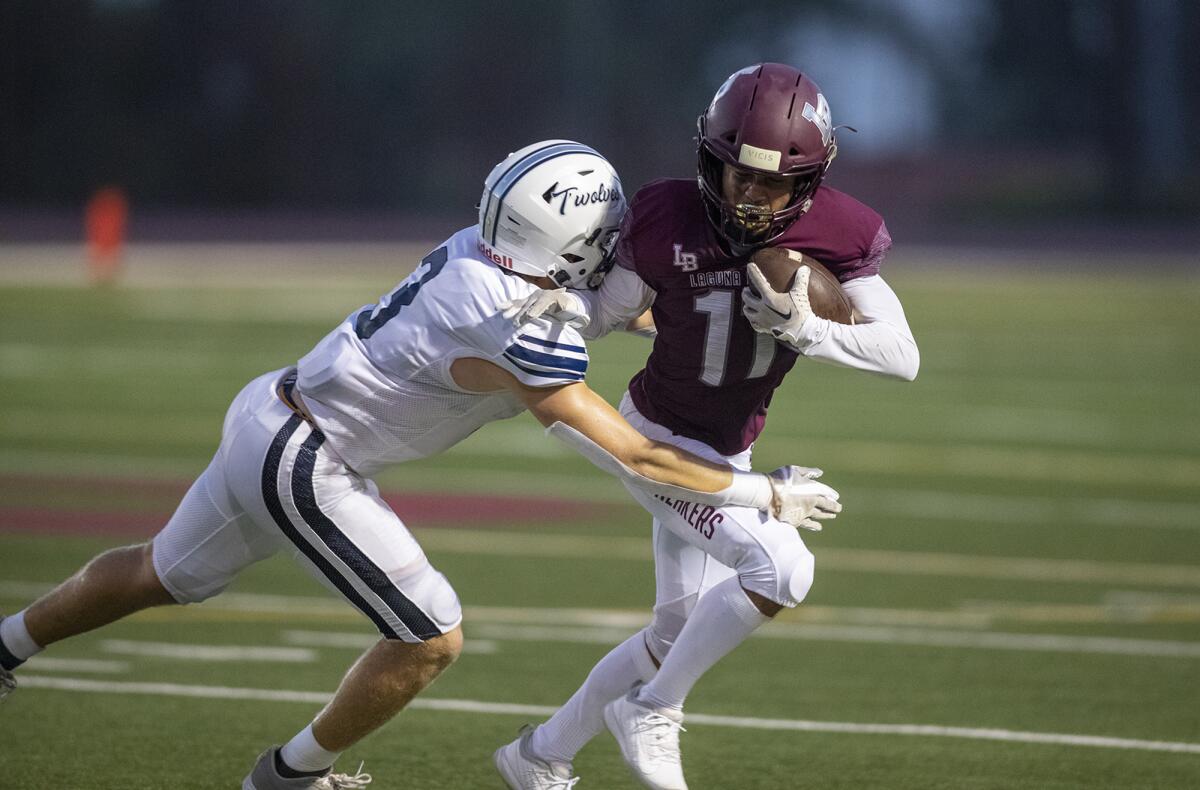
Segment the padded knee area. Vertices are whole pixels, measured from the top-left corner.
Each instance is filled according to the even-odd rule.
[[[455,591],[446,577],[427,562],[423,562],[421,570],[414,574],[397,580],[397,585],[412,602],[418,606],[443,634],[447,634],[462,623],[462,611],[460,602]]]
[[[774,558],[763,553],[756,553],[753,562],[748,562],[738,567],[738,575],[743,587],[785,607],[794,607],[804,600],[813,582],[815,559],[798,538],[795,543],[782,548]]]
[[[806,548],[802,547],[790,560],[786,578],[787,584],[786,589],[788,595],[795,605],[803,601],[811,588],[815,573],[815,558]]]
[[[202,602],[219,594],[227,587],[231,580],[221,580],[214,583],[206,583],[199,581],[195,575],[188,573],[178,565],[167,567],[167,562],[161,558],[160,546],[156,540],[149,554],[150,555],[151,571],[158,582],[178,604],[182,605]]]
[[[683,627],[686,622],[686,617],[661,611],[656,611],[652,621],[643,631],[647,648],[657,661],[661,663],[666,657]]]

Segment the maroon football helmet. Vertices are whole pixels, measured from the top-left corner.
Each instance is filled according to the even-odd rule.
[[[710,221],[738,254],[772,241],[811,206],[812,198],[837,150],[828,104],[815,83],[792,66],[766,62],[745,68],[728,77],[698,121],[698,182]],[[723,165],[775,176],[796,176],[793,193],[786,207],[778,211],[751,205],[732,205],[724,200],[722,186]]]

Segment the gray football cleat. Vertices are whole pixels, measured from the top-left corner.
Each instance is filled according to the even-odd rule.
[[[16,679],[12,672],[6,669],[0,668],[0,703],[16,689],[17,683]]]
[[[9,670],[0,665],[0,703],[16,689],[17,683],[15,675]],[[11,656],[0,642],[0,653],[15,661],[15,656]],[[0,615],[0,623],[6,618]]]
[[[637,699],[640,683],[626,695],[611,702],[604,708],[604,718],[608,728],[618,742],[624,760],[637,780],[645,787],[655,790],[688,790],[682,770],[679,737],[682,728],[683,714],[679,711],[649,707]]]
[[[260,755],[252,771],[243,781],[242,790],[353,790],[367,786],[372,780],[372,776],[361,772],[361,764],[357,773],[353,776],[328,772],[323,776],[289,778],[281,776],[276,769],[275,756],[281,747],[273,746]]]
[[[532,752],[531,743],[534,728],[525,724],[518,739],[494,751],[493,760],[496,768],[511,790],[570,790],[579,782],[579,778],[571,776],[571,763],[546,761],[539,758]]]

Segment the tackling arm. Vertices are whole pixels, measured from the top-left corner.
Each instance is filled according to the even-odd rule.
[[[786,522],[806,529],[821,529],[815,519],[833,518],[841,509],[836,491],[814,479],[820,471],[786,466],[767,475],[736,470],[726,464],[707,461],[670,444],[653,441],[639,434],[620,414],[582,382],[547,388],[525,386],[507,371],[483,359],[465,358],[454,361],[451,372],[458,385],[474,391],[509,390],[551,432],[603,469],[629,483],[654,493],[707,504],[744,506],[766,511]]]

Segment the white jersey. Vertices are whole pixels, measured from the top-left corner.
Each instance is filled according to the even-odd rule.
[[[379,302],[355,311],[298,363],[297,389],[331,447],[358,473],[368,477],[386,465],[437,454],[459,442],[486,423],[518,414],[525,408],[509,390],[477,394],[457,387],[450,374],[451,363],[462,357],[482,358],[502,367],[528,386],[553,387],[584,379],[589,356],[576,329],[544,320],[516,328],[500,311],[510,300],[527,297],[538,287],[503,270],[480,251],[476,226],[458,232],[428,255],[417,269]]]

